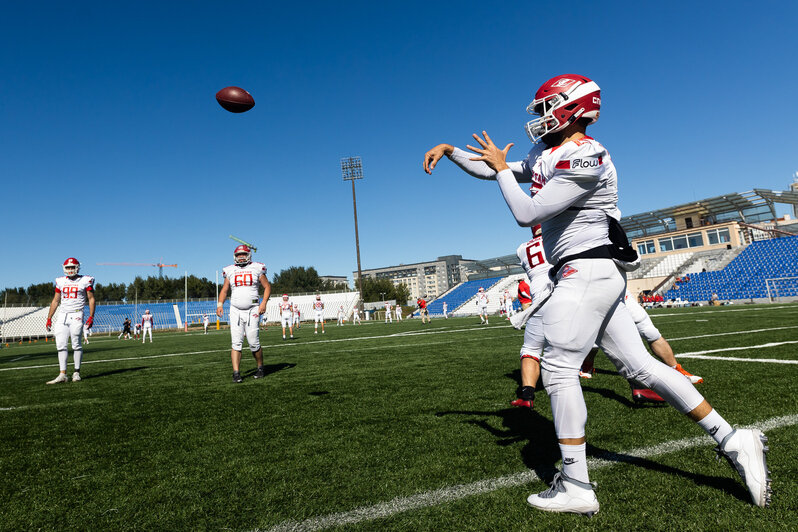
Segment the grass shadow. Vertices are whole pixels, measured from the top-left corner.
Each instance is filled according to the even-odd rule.
[[[140,367],[127,368],[112,370],[96,374],[93,374],[85,376],[81,375],[81,380],[88,380],[96,378],[100,378],[118,374],[121,374],[136,371],[148,369],[145,365]]]
[[[265,376],[268,376],[283,370],[292,368],[297,365],[294,363],[279,363],[275,364],[265,364],[264,367],[265,372]],[[247,377],[254,375],[258,368],[255,368],[248,371],[244,376]]]
[[[643,468],[647,470],[674,476],[679,476],[689,480],[698,485],[711,487],[728,493],[745,502],[750,502],[750,494],[737,478],[713,476],[695,473],[656,462],[650,459],[613,452],[594,446],[588,443],[586,451],[588,456],[614,462],[627,464]]]

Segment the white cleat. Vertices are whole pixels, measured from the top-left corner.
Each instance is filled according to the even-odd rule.
[[[75,371],[72,375],[72,381],[75,382],[81,381],[83,379],[81,379],[79,371]]]
[[[590,517],[599,512],[599,504],[594,491],[594,484],[581,482],[567,477],[559,471],[555,476],[550,488],[540,493],[530,495],[527,500],[529,505],[540,510],[552,512],[575,513],[586,515]]]
[[[46,382],[48,383],[45,383],[49,385],[53,384],[66,383],[68,382],[68,378],[66,374],[64,373],[60,373],[57,377],[52,380]]]
[[[760,507],[766,507],[770,505],[771,499],[771,481],[766,463],[767,437],[758,429],[736,429],[726,436],[719,446],[715,449],[719,456],[725,457],[735,470],[739,473],[751,496],[753,503]]]

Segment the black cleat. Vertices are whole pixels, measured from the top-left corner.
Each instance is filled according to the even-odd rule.
[[[264,366],[259,366],[253,376],[254,379],[258,379],[262,378],[266,376],[266,374]]]
[[[239,372],[234,372],[233,375],[233,383],[242,383],[243,381],[243,379]]]

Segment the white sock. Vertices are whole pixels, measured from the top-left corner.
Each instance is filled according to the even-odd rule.
[[[65,350],[59,350],[58,353],[58,357],[60,370],[61,372],[65,372],[67,368],[67,364],[68,352],[65,348]]]
[[[82,358],[82,354],[83,354],[82,350],[73,350],[73,357],[74,369],[75,371],[79,371],[81,364]]]
[[[571,445],[559,444],[563,460],[562,471],[566,476],[579,481],[587,483],[589,480],[586,459],[586,443],[578,445]]]
[[[724,438],[733,431],[733,430],[729,423],[713,409],[704,418],[697,422],[699,426],[707,432],[717,443],[721,443]]]

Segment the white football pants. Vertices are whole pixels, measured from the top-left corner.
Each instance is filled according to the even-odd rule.
[[[258,306],[254,305],[247,310],[239,309],[231,305],[230,310],[230,327],[232,342],[232,349],[236,351],[242,351],[244,337],[246,336],[250,350],[254,353],[260,349],[259,336],[259,327],[260,316],[258,312]]]
[[[59,312],[53,324],[53,332],[55,339],[59,362],[60,371],[66,371],[67,367],[68,351],[68,342],[71,337],[71,341],[73,352],[73,359],[75,371],[79,370],[82,358],[83,312]]]
[[[147,333],[149,332],[150,343],[151,341],[151,344],[153,340],[152,335],[152,326],[148,324],[143,325],[142,336],[142,342],[143,344],[146,340]]]
[[[562,279],[563,267],[551,297],[543,307],[543,327],[546,344],[541,369],[544,384],[550,397],[556,433],[559,439],[584,437],[587,413],[578,375],[582,362],[595,342],[599,344],[624,377],[633,379],[654,390],[679,410],[686,413],[698,406],[704,399],[683,375],[652,358],[643,344],[636,326],[627,309],[622,303],[626,282],[625,274],[609,259],[581,259],[572,261],[566,277]]]

